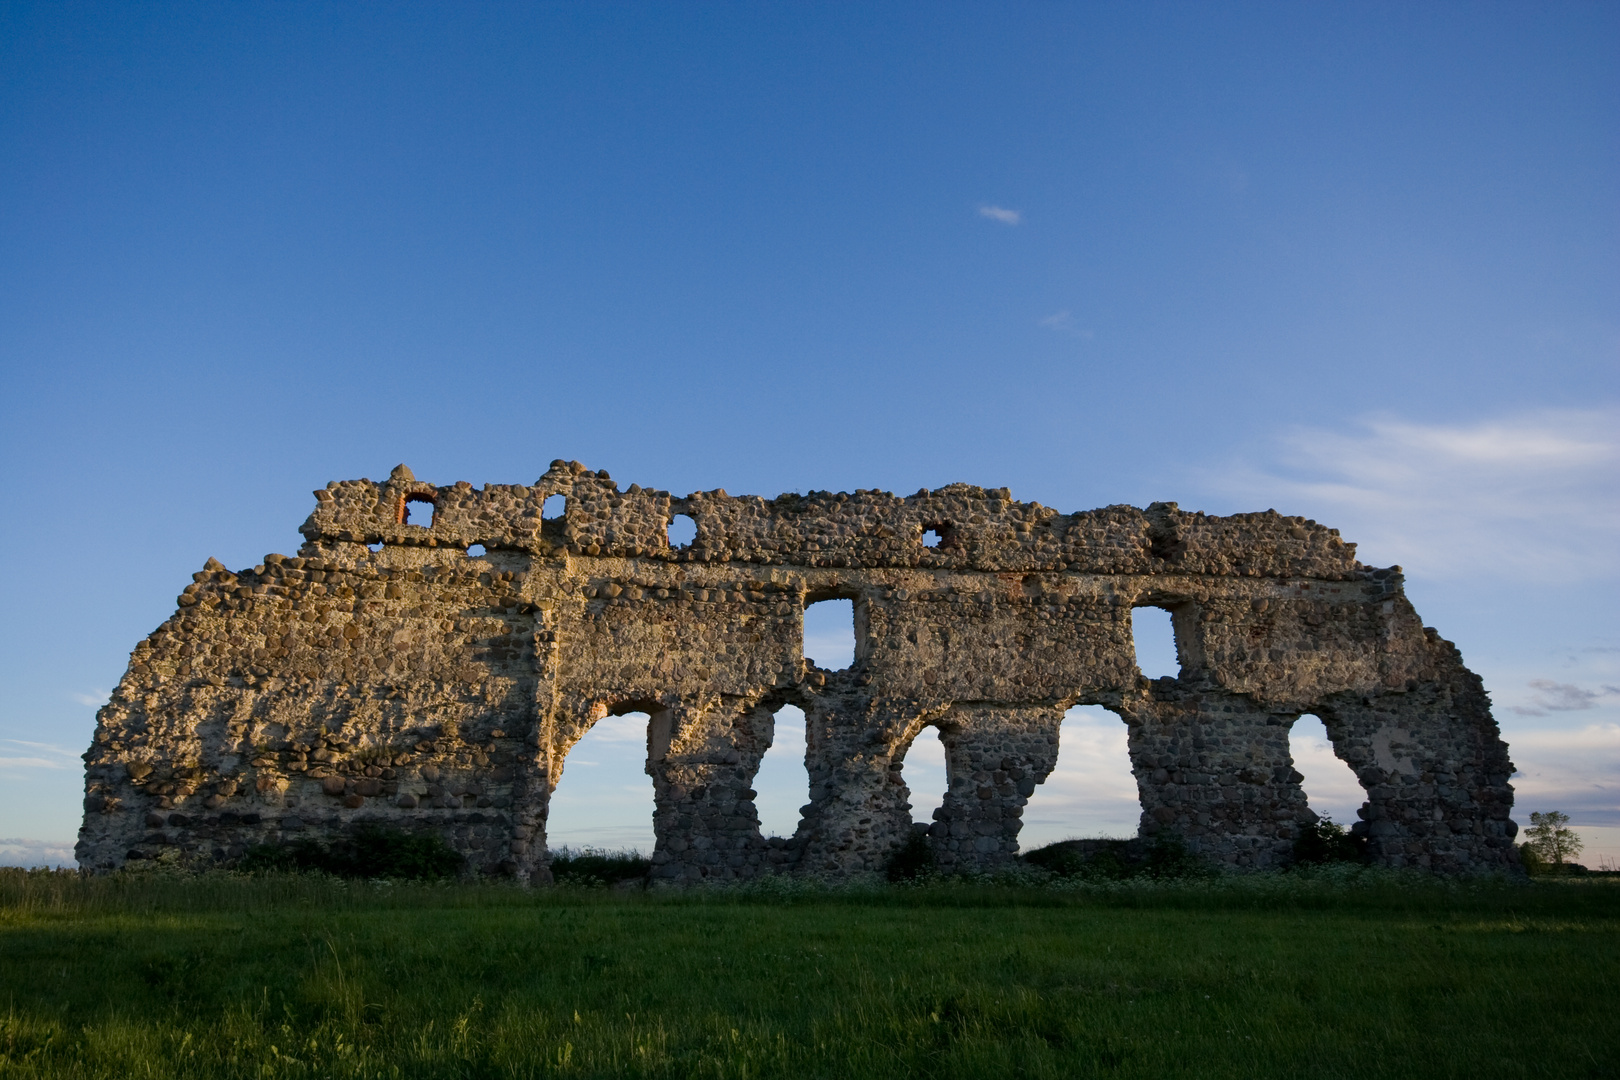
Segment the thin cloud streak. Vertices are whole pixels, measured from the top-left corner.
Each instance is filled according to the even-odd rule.
[[[1352,432],[1299,427],[1277,439],[1264,462],[1242,462],[1203,479],[1209,489],[1256,504],[1307,513],[1341,529],[1346,539],[1357,542],[1359,558],[1372,565],[1403,564],[1413,577],[1460,578],[1485,571],[1513,573],[1548,582],[1576,582],[1612,578],[1620,571],[1620,548],[1613,541],[1620,524],[1620,408],[1539,411],[1465,425],[1424,425],[1389,416],[1368,417]]]
[[[1018,226],[1023,218],[1021,212],[993,205],[982,205],[977,212],[983,217],[1011,226]]]
[[[1520,715],[1543,716],[1551,712],[1588,710],[1597,708],[1604,698],[1620,695],[1620,687],[1605,685],[1594,691],[1573,684],[1561,683],[1546,679],[1535,679],[1526,684],[1535,692],[1531,705],[1512,705],[1512,711]]]
[[[1070,311],[1065,309],[1039,320],[1039,325],[1055,331],[1072,335],[1078,337],[1089,339],[1094,336],[1093,331],[1079,326],[1075,321]]]
[[[11,739],[0,739],[0,769],[35,769],[62,770],[79,768],[78,752],[50,744]]]
[[[1502,729],[1518,772],[1511,778],[1515,793],[1515,819],[1525,825],[1530,811],[1556,809],[1570,813],[1579,825],[1620,826],[1620,723],[1607,719],[1574,727],[1555,727],[1543,720],[1530,727],[1522,721],[1505,720]]]

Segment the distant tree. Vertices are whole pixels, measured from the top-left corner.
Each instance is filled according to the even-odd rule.
[[[1526,831],[1526,845],[1545,863],[1561,866],[1565,863],[1566,857],[1573,857],[1583,849],[1583,842],[1572,828],[1567,827],[1570,819],[1566,814],[1556,811],[1531,813],[1532,826]]]

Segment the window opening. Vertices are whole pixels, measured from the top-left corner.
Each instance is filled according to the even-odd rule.
[[[384,546],[382,542],[379,541],[367,545],[369,551],[373,553],[380,553]]]
[[[1294,721],[1289,731],[1289,749],[1295,768],[1304,778],[1301,783],[1311,810],[1322,817],[1328,817],[1349,829],[1359,818],[1357,811],[1367,803],[1367,794],[1351,767],[1336,755],[1322,719],[1312,714],[1304,714]]]
[[[541,511],[542,520],[553,520],[562,518],[565,514],[566,508],[566,496],[559,494],[555,494],[548,497],[543,501]]]
[[[854,605],[851,599],[828,599],[808,604],[804,613],[804,655],[806,659],[827,670],[840,670],[853,666],[856,645]]]
[[[476,558],[483,557],[486,553],[485,545],[481,544],[474,544],[469,546],[466,553],[469,558]]]
[[[1163,608],[1144,606],[1132,610],[1132,628],[1137,665],[1142,674],[1149,679],[1164,677],[1179,677],[1180,668],[1171,612]]]
[[[786,705],[774,714],[774,734],[772,744],[763,756],[752,783],[762,836],[792,837],[797,831],[803,808],[809,801],[809,777],[806,765],[806,716],[798,706]]]
[[[934,822],[934,811],[942,807],[948,787],[948,775],[944,748],[936,728],[928,725],[913,739],[902,760],[902,777],[907,787],[913,823],[929,825]]]
[[[930,524],[924,526],[922,541],[923,545],[928,548],[937,548],[945,541],[949,534],[950,526],[943,524]]]
[[[671,548],[685,547],[695,540],[697,532],[695,520],[689,515],[685,514],[675,514],[667,526],[667,540]]]
[[[1059,733],[1059,757],[1053,773],[1038,786],[1026,805],[1019,839],[1021,850],[1026,851],[1068,839],[1127,838],[1136,836],[1140,825],[1141,803],[1129,757],[1126,725],[1120,717],[1099,705],[1071,707],[1064,715]]]
[[[654,847],[653,815],[655,806],[653,782],[646,772],[650,718],[644,711],[603,717],[569,750],[562,764],[562,775],[552,795],[547,822],[547,845],[553,852],[563,847],[616,851],[633,849],[650,856]]]
[[[432,500],[422,496],[410,496],[406,499],[402,524],[431,528],[436,507]]]

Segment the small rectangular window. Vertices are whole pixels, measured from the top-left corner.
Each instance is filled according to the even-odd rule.
[[[691,516],[684,514],[675,514],[667,526],[667,535],[668,543],[671,548],[680,548],[689,545],[695,540],[697,531],[695,520]]]
[[[1143,675],[1151,680],[1163,677],[1178,678],[1181,670],[1171,611],[1159,607],[1145,606],[1134,608],[1131,613],[1132,628],[1137,666]]]
[[[405,503],[402,524],[428,528],[432,527],[435,510],[435,505],[432,500],[424,496],[408,496]]]

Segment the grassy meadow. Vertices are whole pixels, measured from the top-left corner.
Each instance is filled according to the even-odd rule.
[[[1063,889],[952,883],[827,891],[792,885],[682,894],[340,881],[313,875],[82,878],[67,873],[0,871],[0,1077],[1107,1077],[1620,1077],[1620,887],[1613,879],[1455,883],[1336,867],[1316,872],[1183,882],[1100,882]]]

